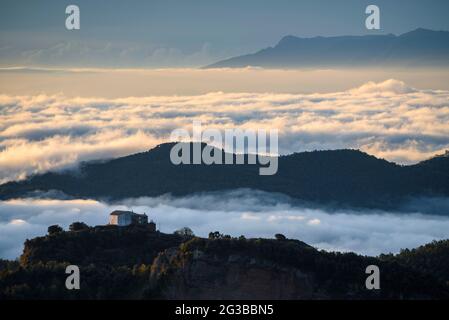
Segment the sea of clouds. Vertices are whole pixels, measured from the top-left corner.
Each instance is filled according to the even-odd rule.
[[[449,216],[424,215],[415,211],[396,213],[377,211],[338,210],[326,208],[314,208],[296,203],[287,197],[276,194],[250,190],[236,190],[227,192],[200,194],[177,198],[168,195],[154,198],[129,199],[117,204],[109,204],[92,200],[22,199],[0,202],[0,258],[16,259],[22,251],[25,239],[45,235],[49,225],[58,224],[66,229],[73,221],[82,221],[92,225],[103,225],[108,223],[108,214],[117,209],[133,210],[139,213],[147,213],[157,224],[159,231],[170,233],[184,226],[190,227],[196,235],[206,237],[210,231],[217,231],[234,236],[258,237],[273,238],[274,234],[281,233],[290,238],[300,239],[318,248],[333,251],[353,251],[361,254],[372,255],[391,252],[396,253],[402,248],[413,248],[435,240],[449,238]]]
[[[256,93],[232,93],[214,92],[200,95],[184,96],[161,96],[118,98],[77,98],[60,95],[44,95],[22,96],[0,95],[0,183],[23,178],[28,174],[73,166],[81,161],[117,157],[149,149],[160,143],[168,141],[171,131],[180,128],[191,130],[193,120],[201,120],[204,128],[279,129],[280,154],[319,149],[357,148],[379,157],[404,164],[417,162],[449,149],[449,91],[415,89],[398,80],[388,80],[380,83],[369,82],[357,88],[341,92],[308,94]]]
[[[369,82],[357,88],[333,93],[298,94],[276,93],[232,93],[214,92],[200,95],[109,98],[68,97],[63,95],[0,95],[0,183],[23,178],[30,174],[76,166],[81,161],[116,157],[146,150],[169,140],[170,133],[175,129],[184,128],[191,131],[193,120],[200,120],[204,128],[278,129],[280,154],[319,149],[357,148],[379,157],[404,164],[414,163],[449,149],[449,90],[418,90],[398,80],[388,80],[381,82]],[[248,237],[271,237],[276,233],[283,233],[288,237],[300,239],[322,249],[348,251],[371,255],[419,246],[430,241],[449,237],[449,218],[442,215],[430,215],[435,199],[415,199],[399,213],[376,211],[339,210],[301,205],[279,195],[241,190],[218,194],[205,194],[179,198],[169,197],[129,199],[118,204],[109,204],[91,200],[63,199],[20,199],[0,202],[0,258],[15,258],[19,256],[25,239],[45,234],[49,224],[59,224],[67,228],[73,221],[83,221],[91,225],[107,224],[109,212],[118,209],[132,209],[138,212],[147,212],[163,232],[171,232],[185,226],[191,227],[197,235],[204,236],[216,230],[235,236],[244,235]],[[449,208],[448,199],[439,199],[445,203],[444,208]]]

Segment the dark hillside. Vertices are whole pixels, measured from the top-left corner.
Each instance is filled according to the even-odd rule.
[[[278,173],[271,176],[260,176],[258,165],[172,165],[169,155],[173,144],[163,144],[149,151],[103,162],[84,162],[77,171],[50,172],[30,177],[25,181],[7,183],[0,186],[0,199],[4,200],[19,197],[33,196],[41,192],[57,190],[76,198],[88,198],[104,200],[118,200],[126,198],[149,196],[158,196],[169,193],[179,196],[202,192],[209,192],[245,188],[285,194],[293,198],[316,203],[341,207],[356,207],[400,210],[403,202],[413,197],[449,197],[449,161],[449,157],[437,157],[416,165],[406,166],[397,165],[356,150],[343,150],[304,152],[279,157]],[[439,214],[449,214],[443,211]]]

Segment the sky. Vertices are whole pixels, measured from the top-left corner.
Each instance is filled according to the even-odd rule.
[[[92,0],[55,1],[49,0],[33,1],[15,0],[2,0],[0,15],[0,65],[39,65],[141,67],[159,67],[202,66],[230,56],[253,52],[276,44],[283,36],[294,35],[303,37],[387,33],[401,34],[420,27],[438,30],[449,30],[449,2],[442,0],[398,0],[394,1],[382,0],[371,1],[359,0],[324,0],[318,1],[262,0],[229,0],[225,1],[185,0],[144,1]],[[368,31],[365,27],[365,7],[370,4],[379,5],[381,12],[381,31]],[[79,5],[81,13],[81,29],[77,31],[65,30],[65,7],[70,4]]]

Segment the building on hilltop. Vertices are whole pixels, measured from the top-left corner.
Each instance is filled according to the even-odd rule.
[[[145,213],[143,214],[138,214],[131,211],[123,211],[117,210],[110,213],[109,222],[110,225],[124,226],[133,225],[148,225],[152,231],[156,231],[156,224],[152,221],[148,224],[148,217]]]

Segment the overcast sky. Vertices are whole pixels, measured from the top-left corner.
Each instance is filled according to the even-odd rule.
[[[418,0],[375,1],[355,0],[336,1],[332,0],[297,1],[281,0],[272,1],[254,0],[205,1],[201,0],[164,1],[154,0],[149,1],[85,0],[58,1],[44,0],[38,1],[2,0],[0,15],[0,65],[56,65],[91,66],[95,65],[132,66],[200,66],[222,58],[254,51],[277,43],[281,37],[289,34],[306,37],[374,33],[365,29],[365,7],[370,4],[379,5],[381,12],[381,30],[373,32],[401,34],[420,27],[449,31],[449,2],[445,0],[422,1]],[[65,27],[65,6],[76,3],[81,9],[81,31],[67,31]]]

